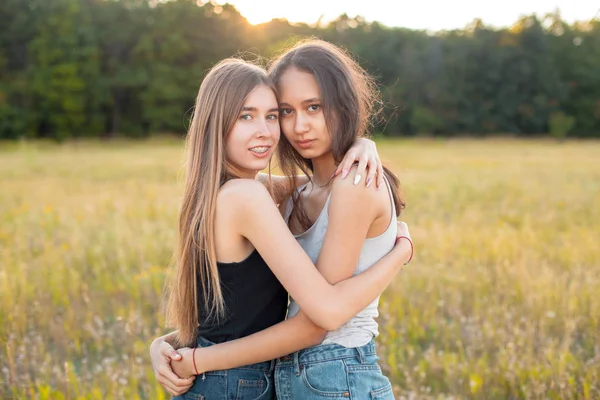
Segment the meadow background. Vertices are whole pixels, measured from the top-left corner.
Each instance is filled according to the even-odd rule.
[[[416,246],[415,260],[401,272],[382,297],[379,345],[382,366],[392,381],[399,399],[495,399],[518,398],[547,399],[600,399],[600,183],[600,143],[595,141],[431,139],[393,140],[378,137],[377,142],[382,158],[400,176],[408,204],[403,218],[409,224]],[[143,141],[77,141],[60,145],[44,142],[0,143],[0,399],[168,399],[154,380],[148,353],[149,341],[165,332],[160,308],[165,275],[176,239],[177,213],[182,191],[183,140],[172,137],[161,137]]]

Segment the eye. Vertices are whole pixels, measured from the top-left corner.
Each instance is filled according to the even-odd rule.
[[[243,114],[238,118],[241,120],[247,121],[252,119],[252,116],[249,114]]]
[[[281,111],[280,112],[281,116],[287,116],[292,114],[290,113],[294,112],[290,109],[283,108],[279,110]]]
[[[276,114],[271,114],[267,115],[267,120],[273,121],[277,121],[278,119],[278,115]]]
[[[320,109],[320,105],[318,104],[313,104],[308,107],[308,111],[313,112],[315,112],[319,110]]]

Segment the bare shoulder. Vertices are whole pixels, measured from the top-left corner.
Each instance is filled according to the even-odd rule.
[[[218,195],[218,201],[220,205],[226,205],[231,211],[240,210],[246,213],[251,211],[257,207],[261,209],[265,207],[276,207],[274,202],[268,190],[260,181],[251,179],[232,179],[224,184],[221,188]]]
[[[249,179],[232,179],[227,182],[220,188],[218,198],[219,196],[219,201],[235,201],[240,199],[246,200],[257,196],[259,197],[268,196],[270,199],[270,195],[267,189],[259,180]]]

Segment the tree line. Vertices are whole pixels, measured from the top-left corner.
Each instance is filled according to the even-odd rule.
[[[253,26],[232,6],[186,0],[2,0],[0,8],[0,139],[49,138],[60,140],[77,137],[147,136],[157,132],[185,132],[200,81],[209,68],[220,59],[234,55],[268,58],[301,37],[318,37],[345,47],[376,77],[384,98],[384,116],[374,129],[387,135],[466,135],[477,136],[504,134],[525,136],[542,135],[585,137],[600,137],[600,20],[596,18],[571,24],[565,23],[558,12],[543,17],[525,16],[508,28],[494,29],[477,20],[464,28],[450,31],[430,32],[389,27],[345,14],[328,23],[314,26],[278,20]]]

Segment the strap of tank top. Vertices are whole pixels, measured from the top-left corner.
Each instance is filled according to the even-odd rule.
[[[389,231],[390,228],[391,230],[392,225],[396,223],[397,217],[395,204],[393,196],[392,191],[391,185],[388,180],[385,176],[383,177],[387,187],[390,201],[391,203],[391,210],[392,212],[389,224],[385,232]]]
[[[393,197],[391,185],[388,180],[386,176],[384,175],[383,177],[388,189],[388,193],[390,198],[392,209],[392,214],[393,218],[395,218],[397,214],[396,215],[396,211],[394,199]]]
[[[289,219],[293,210],[293,195],[287,199],[285,211],[283,216],[285,221],[288,222]],[[302,185],[297,188],[296,187],[296,192],[299,193],[309,184],[307,183],[303,185]]]

